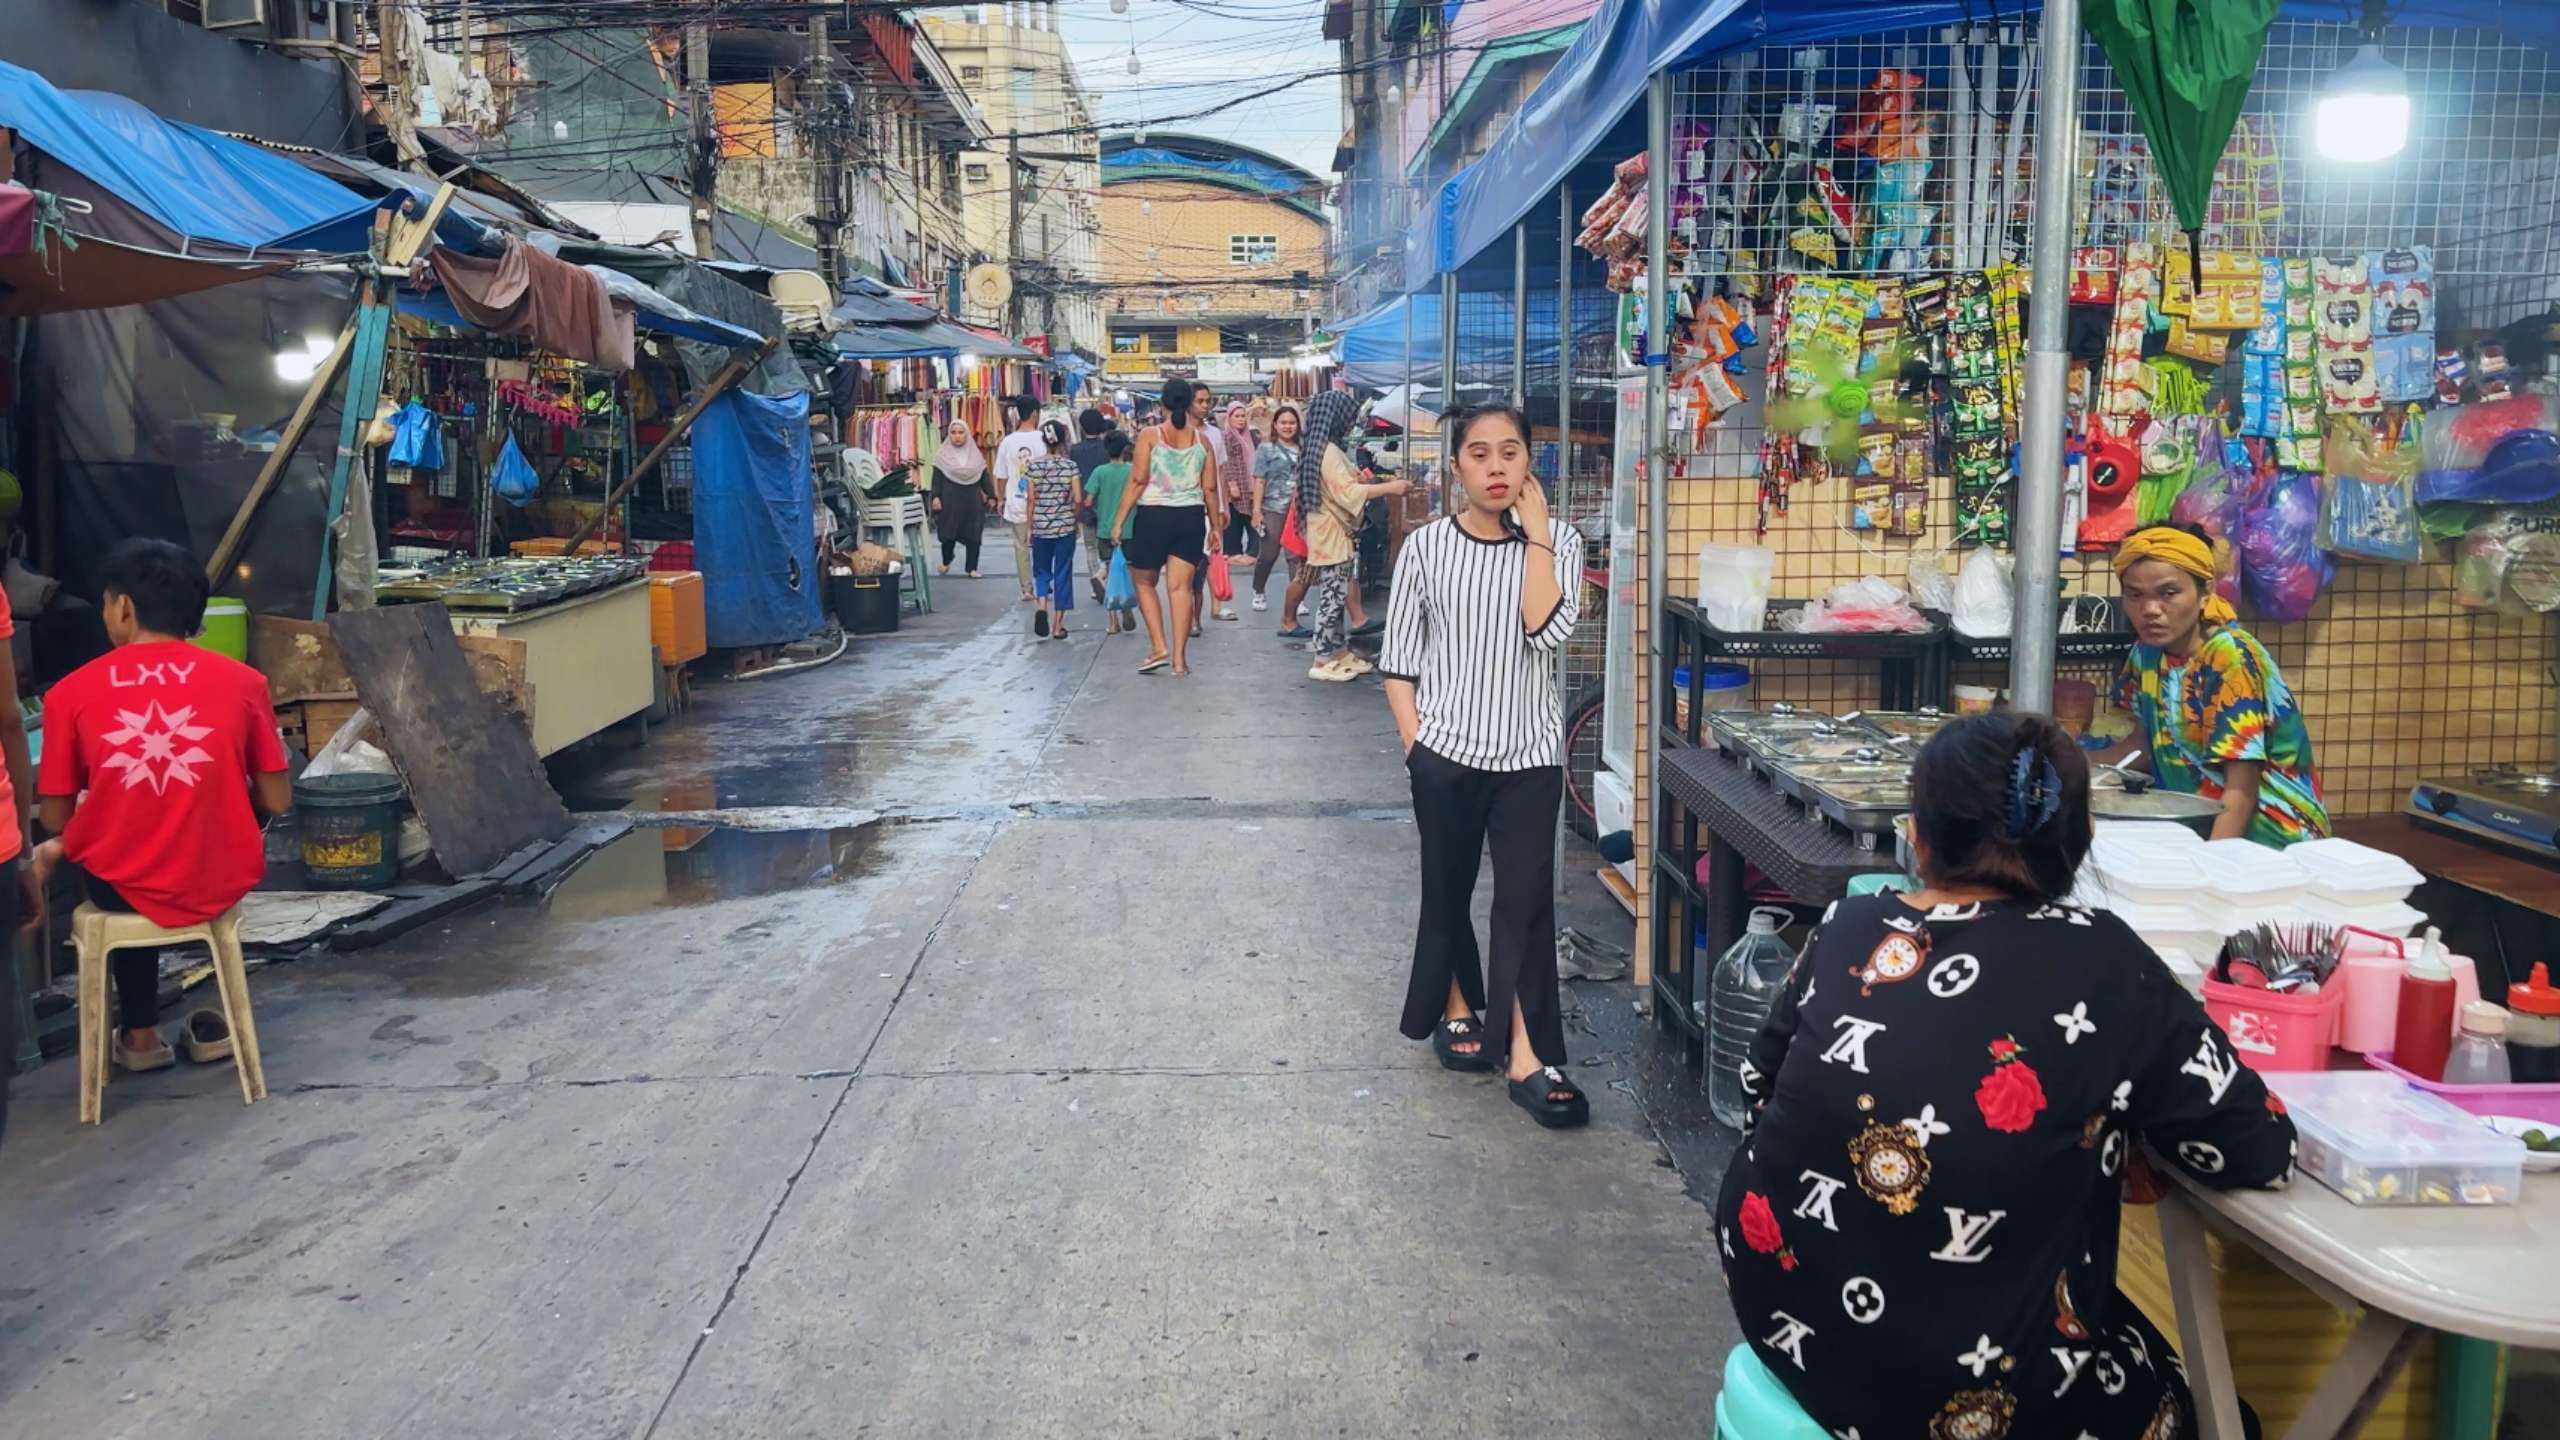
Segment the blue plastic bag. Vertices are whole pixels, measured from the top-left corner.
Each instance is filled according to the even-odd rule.
[[[540,493],[541,478],[521,451],[514,436],[509,434],[492,469],[491,486],[494,493],[511,504],[520,507],[528,503]]]
[[[1135,611],[1138,604],[1137,593],[1123,552],[1115,548],[1106,579],[1105,596],[1106,608],[1112,612],[1125,614]]]
[[[387,462],[390,466],[440,473],[445,463],[440,416],[413,399],[393,416],[394,436],[388,449]]]

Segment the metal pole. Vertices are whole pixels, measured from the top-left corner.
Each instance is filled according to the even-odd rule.
[[[1514,320],[1512,342],[1510,404],[1525,408],[1527,395],[1528,273],[1528,257],[1526,223],[1525,219],[1514,224],[1513,301]]]
[[[1648,177],[1647,286],[1643,359],[1646,386],[1644,490],[1645,496],[1645,645],[1637,654],[1636,693],[1658,708],[1661,686],[1667,542],[1669,457],[1667,394],[1669,255],[1671,74],[1664,69],[1649,76],[1647,88],[1647,147],[1651,160]],[[1648,824],[1644,831],[1650,843],[1635,856],[1650,904],[1644,909],[1647,927],[1639,932],[1633,969],[1640,988],[1650,997],[1653,928],[1663,924],[1661,888],[1655,877],[1660,825]],[[1658,821],[1661,809],[1655,799],[1662,785],[1661,716],[1648,708],[1638,729],[1645,765],[1637,802],[1640,813]]]
[[[1458,409],[1458,301],[1457,278],[1453,270],[1442,275],[1440,284],[1441,386],[1438,414],[1444,417]]]
[[[1403,297],[1404,343],[1403,382],[1405,394],[1405,441],[1402,452],[1406,463],[1412,460],[1412,419],[1418,407],[1414,373],[1414,334],[1415,314],[1413,294],[1408,290]],[[1402,476],[1409,481],[1415,477],[1407,473]]]
[[[1558,397],[1558,453],[1557,486],[1560,497],[1568,494],[1574,472],[1574,439],[1571,423],[1573,392],[1572,265],[1573,261],[1574,215],[1571,185],[1567,182],[1559,187],[1560,238],[1557,291]]]
[[[684,34],[689,115],[689,177],[692,193],[689,198],[696,258],[706,262],[717,258],[714,222],[718,147],[713,120],[709,68],[709,27],[706,22],[687,23]]]
[[[2044,7],[2041,37],[2045,61],[2036,137],[2035,210],[2029,248],[2034,287],[2029,299],[2020,470],[2015,511],[2015,574],[2010,687],[2012,705],[2022,711],[2049,712],[2052,705],[2060,588],[2059,555],[2066,424],[2068,277],[2071,258],[2073,158],[2077,153],[2081,45],[2078,6],[2063,4]]]

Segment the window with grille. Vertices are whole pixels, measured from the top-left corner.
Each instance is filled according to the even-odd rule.
[[[1171,354],[1179,350],[1179,330],[1175,327],[1159,326],[1155,327],[1113,327],[1111,334],[1112,351],[1116,354]]]
[[[970,163],[965,166],[966,178],[972,182],[986,182],[990,177],[990,167],[983,163]]]
[[[1259,235],[1230,235],[1230,262],[1239,265],[1257,265],[1277,263],[1279,244],[1276,235],[1263,234]]]
[[[960,78],[964,84],[971,84],[981,81],[983,77],[983,68],[978,66],[963,66],[960,70]]]

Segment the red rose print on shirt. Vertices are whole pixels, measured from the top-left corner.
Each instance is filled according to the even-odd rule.
[[[1760,1254],[1776,1254],[1782,1270],[1793,1271],[1798,1262],[1786,1243],[1767,1197],[1756,1192],[1746,1192],[1740,1207],[1739,1216],[1743,1237],[1749,1248]]]
[[[1988,1046],[1995,1062],[1993,1070],[1979,1083],[1974,1098],[1987,1126],[1996,1131],[2015,1133],[2026,1131],[2047,1102],[2038,1075],[2020,1058],[2025,1051],[2012,1037],[2003,1037]]]

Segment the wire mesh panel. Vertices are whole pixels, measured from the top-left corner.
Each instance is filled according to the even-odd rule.
[[[1795,277],[1900,283],[1900,288],[2018,263],[2032,225],[2035,166],[2054,162],[2034,133],[2044,57],[2033,24],[1997,23],[1838,38],[1813,47],[1742,52],[1676,75],[1671,152],[1675,275],[1733,299],[1753,334],[1723,395],[1674,395],[1669,553],[1672,593],[1693,594],[1701,544],[1763,543],[1777,553],[1774,595],[1812,598],[1867,574],[1903,583],[1915,559],[1957,569],[1958,480],[1930,474],[1917,535],[1897,534],[1860,495],[1859,478],[1811,465],[1790,485],[1767,464],[1772,314]],[[2385,30],[2380,49],[2405,71],[2412,102],[2410,144],[2397,158],[2351,168],[2325,161],[2313,140],[2313,101],[2360,41],[2353,26],[2289,21],[2276,24],[2217,178],[2199,249],[2281,256],[2347,256],[2424,247],[2430,252],[2439,337],[2488,331],[2550,311],[2560,292],[2560,74],[2550,53],[2485,30]],[[2394,809],[2419,774],[2474,763],[2551,763],[2553,638],[2542,617],[2481,613],[2456,606],[2451,562],[2432,546],[2419,564],[2346,563],[2307,621],[2252,626],[2276,653],[2305,705],[2336,814]],[[2084,98],[2073,180],[2075,245],[2187,250],[2123,84],[2094,43],[2077,56]],[[1875,667],[1808,660],[1755,667],[1755,697],[1846,709],[1876,702]],[[2107,595],[2115,586],[2103,554],[2085,553],[2064,563],[2066,590]],[[2003,386],[2023,349],[2015,308],[1989,306]],[[2201,366],[2209,401],[2236,407],[2242,365]],[[2001,449],[2016,438],[2017,400],[2009,391]],[[1997,671],[1967,668],[1956,680],[1998,682]]]

